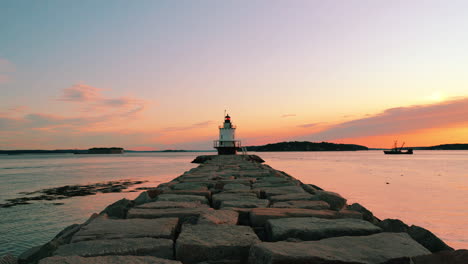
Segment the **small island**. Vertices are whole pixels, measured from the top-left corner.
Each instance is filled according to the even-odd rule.
[[[112,147],[110,148],[90,148],[86,154],[122,154],[124,153],[124,149],[119,147]]]
[[[338,144],[326,142],[320,142],[320,143],[304,141],[301,142],[297,141],[293,141],[289,142],[282,142],[264,145],[258,146],[247,146],[247,151],[269,152],[272,151],[349,151],[368,150],[368,147],[359,145],[351,144]]]

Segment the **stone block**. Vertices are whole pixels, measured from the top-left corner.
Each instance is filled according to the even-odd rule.
[[[270,206],[276,208],[299,208],[316,210],[329,209],[330,206],[324,201],[320,201],[300,200],[289,200],[291,201],[278,202],[272,203],[274,204]]]
[[[299,239],[305,241],[319,240],[326,238],[342,236],[363,236],[381,232],[380,228],[364,220],[352,219],[323,219],[312,217],[307,217],[303,218],[285,218],[268,220],[266,226],[266,233],[268,241],[277,241],[291,239]]]
[[[342,209],[337,213],[340,218],[350,218],[359,219],[363,219],[363,215],[359,212],[351,210],[347,210],[345,206],[343,209]]]
[[[228,183],[224,185],[223,188],[224,191],[232,191],[245,190],[249,190],[251,189],[250,186],[238,183]]]
[[[129,211],[128,215],[128,219],[135,218],[144,218],[148,219],[159,218],[175,217],[179,218],[179,223],[195,223],[198,221],[198,217],[202,214],[209,211],[214,210],[211,208],[180,208],[158,209],[144,209],[134,208]]]
[[[287,218],[298,217],[313,217],[329,219],[333,219],[338,217],[336,211],[326,210],[316,210],[293,208],[253,208],[250,212],[250,222],[251,226],[256,227],[263,227],[269,219]]]
[[[173,185],[172,184],[172,189],[175,190],[205,190],[205,192],[208,188],[207,187],[208,184],[204,183],[190,182],[183,182]]]
[[[251,198],[247,199],[241,200],[226,201],[222,201],[219,207],[220,208],[233,208],[231,207],[238,208],[264,208],[268,207],[269,203],[269,200],[265,199]]]
[[[96,219],[87,225],[83,226],[78,232],[73,235],[71,242],[73,243],[86,240],[106,239],[129,238],[149,237],[174,239],[175,232],[178,222],[178,218],[141,219],[109,219],[101,217]]]
[[[218,224],[235,225],[238,223],[239,213],[235,211],[231,210],[213,210],[202,213],[198,219],[197,224]]]
[[[170,191],[165,191],[164,194],[168,194],[187,195],[194,195],[203,196],[207,198],[208,199],[210,199],[211,195],[211,191],[205,190],[168,190]]]
[[[249,192],[233,193],[226,193],[222,192],[224,193],[213,194],[212,197],[212,204],[214,208],[220,208],[222,202],[225,201],[239,201],[257,199],[257,195],[254,193]]]
[[[160,258],[149,256],[104,256],[92,257],[70,256],[53,256],[41,260],[38,264],[102,264],[113,264],[117,263],[122,264],[183,264],[178,261]]]
[[[124,198],[106,207],[101,213],[102,214],[106,213],[109,217],[116,218],[122,218],[120,219],[126,218],[127,213],[130,208],[134,205],[134,202],[130,200]]]
[[[324,239],[317,241],[293,242],[263,242],[252,246],[249,256],[249,263],[264,264],[283,264],[287,263],[304,264],[314,263],[327,264],[343,264],[347,263],[358,264],[371,264],[382,263],[395,258],[404,257],[412,257],[431,253],[429,251],[413,240],[406,233],[379,233],[369,236],[339,237]]]
[[[277,195],[269,197],[269,200],[273,202],[274,203],[278,202],[293,201],[305,200],[306,201],[315,201],[319,200],[318,196],[313,195],[303,192],[305,193],[289,193],[287,194]]]
[[[199,202],[203,204],[208,204],[208,201],[206,197],[197,195],[193,195],[175,194],[162,194],[158,196],[157,201],[166,201],[185,202]]]
[[[266,197],[264,198],[269,198],[272,196],[287,194],[296,194],[305,193],[304,189],[298,186],[285,186],[281,187],[264,187],[253,189],[260,193],[260,195]]]
[[[303,184],[301,185],[303,189],[307,192],[311,194],[316,194],[316,192],[320,189],[315,188],[313,185],[307,184]]]
[[[454,249],[450,247],[440,239],[431,232],[428,230],[418,226],[413,225],[411,226],[410,226],[408,230],[408,234],[415,240],[432,252],[438,252],[446,250],[452,250]]]
[[[378,219],[374,217],[373,213],[363,206],[358,203],[354,203],[352,204],[347,206],[346,209],[354,211],[359,212],[362,214],[364,220],[377,224],[378,223]]]
[[[206,204],[202,204],[199,202],[184,202],[164,201],[155,201],[157,202],[152,202],[140,205],[135,207],[135,208],[144,209],[158,209],[179,208],[198,208],[203,207],[207,208],[209,206]]]
[[[143,238],[126,238],[122,239],[112,239],[98,240],[82,241],[75,243],[68,244],[60,246],[54,253],[54,255],[61,256],[76,256],[89,257],[109,255],[116,255],[123,256],[121,255],[152,256],[169,259],[173,259],[173,241],[169,239]]]
[[[318,196],[319,200],[323,200],[329,204],[331,209],[339,211],[340,210],[346,205],[346,199],[337,193],[325,191],[317,191],[316,194]]]
[[[238,260],[242,263],[246,262],[251,245],[261,242],[251,228],[246,226],[216,225],[184,225],[182,231],[177,240],[175,249],[176,253],[176,259],[186,264],[190,264],[205,261],[234,260]]]

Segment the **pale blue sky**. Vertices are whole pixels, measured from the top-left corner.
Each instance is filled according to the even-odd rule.
[[[155,147],[173,144],[191,146],[190,140],[166,134],[167,128],[188,126],[209,121],[216,123],[226,107],[230,110],[243,130],[245,138],[261,138],[262,133],[279,140],[308,135],[313,132],[298,126],[311,123],[335,124],[380,113],[388,108],[436,103],[455,97],[467,96],[468,30],[467,1],[191,1],[0,1],[0,113],[3,118],[21,123],[27,114],[53,115],[55,119],[65,120],[85,116],[77,105],[59,100],[64,90],[75,85],[85,85],[99,89],[105,98],[127,98],[144,103],[144,109],[131,126],[108,129],[115,125],[111,121],[101,133],[115,134],[115,144],[122,142],[122,133],[146,133],[155,135],[132,145]],[[216,136],[216,126],[193,130],[193,141],[203,141]],[[59,132],[44,131],[45,127],[36,127],[43,135],[38,146],[57,146],[49,137]],[[9,145],[18,147],[25,142],[36,143],[27,133],[22,137],[9,135]],[[80,146],[95,144],[93,140],[86,141],[86,132],[75,126],[74,132],[80,131],[80,140],[73,143]],[[122,115],[116,109],[108,110],[99,109],[107,114]],[[65,142],[73,135],[60,131],[60,136]],[[281,118],[288,113],[291,118]]]

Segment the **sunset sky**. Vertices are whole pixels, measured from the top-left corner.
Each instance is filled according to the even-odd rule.
[[[214,1],[203,0],[77,1],[65,0],[47,1],[0,1],[0,149],[57,149],[119,146],[128,149],[211,149],[226,109],[238,127],[237,136],[245,146],[293,140],[323,141],[361,144],[370,147],[390,147],[394,140],[405,141],[408,146],[423,146],[447,143],[468,143],[468,2],[463,0],[437,1],[426,0],[376,1],[367,0],[295,1]]]

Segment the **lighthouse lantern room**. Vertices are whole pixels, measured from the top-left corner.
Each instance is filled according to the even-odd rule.
[[[224,119],[223,125],[219,126],[219,140],[214,140],[214,146],[218,151],[218,155],[235,155],[237,151],[241,146],[241,142],[235,139],[235,132],[236,128],[231,122],[231,117],[227,114]]]

